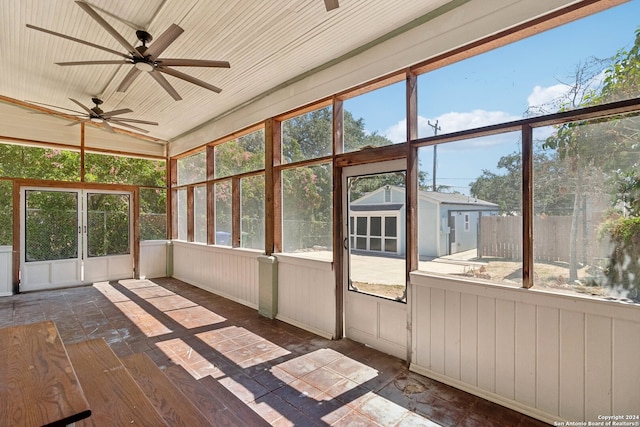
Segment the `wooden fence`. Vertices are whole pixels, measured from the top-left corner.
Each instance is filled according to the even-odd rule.
[[[522,217],[518,216],[501,217],[497,216],[482,216],[478,231],[478,258],[494,257],[515,260],[522,260]],[[570,262],[570,243],[572,216],[548,216],[544,218],[536,217],[534,221],[534,260],[538,262]],[[595,232],[595,228],[587,224],[580,226],[577,237],[577,254],[579,261],[586,263],[592,263],[595,258],[604,258],[609,256],[608,244],[599,244]]]

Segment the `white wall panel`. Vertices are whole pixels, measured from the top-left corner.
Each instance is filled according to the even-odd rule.
[[[140,241],[140,249],[139,272],[140,277],[151,278],[165,277],[167,273],[167,247],[170,242],[163,240],[155,240],[151,241]]]
[[[12,246],[0,246],[0,296],[5,296],[12,295]]]
[[[407,317],[406,304],[361,293],[349,291],[345,293],[345,333],[347,337],[402,359],[407,359]]]
[[[515,323],[515,302],[500,299],[496,301],[496,393],[508,399],[514,399],[515,393]]]
[[[406,320],[407,316],[406,305],[400,303],[382,300],[378,302],[377,306],[378,310],[378,339],[389,343],[395,347],[405,349],[407,340]],[[406,360],[406,354],[402,354],[402,358]]]
[[[558,409],[559,399],[558,391],[559,387],[559,313],[557,309],[541,306],[537,306],[538,312],[537,316],[538,322],[536,347],[537,351],[536,383],[537,399],[536,406],[547,413],[555,415],[559,413]]]
[[[278,310],[277,319],[290,323],[307,330],[328,338],[334,338],[336,327],[336,301],[335,278],[332,262],[277,254],[278,264]]]
[[[536,400],[536,341],[537,319],[535,306],[531,304],[521,303],[516,303],[516,320],[515,327],[516,331],[515,354],[516,359],[515,368],[515,400],[523,403],[528,406],[534,407]]]
[[[173,241],[173,277],[232,300],[257,309],[258,305],[258,263],[257,259],[261,252],[252,250],[224,248],[193,243]]]
[[[412,360],[420,366],[431,367],[430,348],[430,342],[431,338],[430,333],[430,316],[431,310],[418,310],[418,307],[425,307],[429,302],[431,289],[427,287],[414,288],[412,301],[412,313],[414,314],[412,332]],[[420,334],[415,333],[419,330]]]
[[[484,390],[495,392],[496,360],[496,325],[495,298],[480,296],[478,298],[478,364],[478,386]]]
[[[94,148],[99,148],[139,154],[144,155],[165,156],[165,147],[164,143],[156,142],[130,136],[126,134],[118,133],[111,133],[103,129],[92,126],[85,126],[85,144],[87,149]],[[143,124],[141,127],[145,127]]]
[[[445,368],[444,372],[446,376],[460,377],[460,362],[461,358],[460,345],[461,306],[459,292],[447,291],[445,295],[445,302],[446,306],[445,313]]]
[[[586,419],[596,419],[598,415],[611,414],[612,382],[612,318],[588,314],[586,318],[586,344],[585,348],[586,360],[585,397]],[[626,414],[634,413],[628,410]],[[640,384],[638,381],[636,388]]]
[[[21,139],[80,146],[80,126],[68,126],[71,122],[68,120],[47,114],[36,114],[33,110],[25,108],[12,104],[0,102],[0,136],[13,137],[17,137]]]
[[[430,369],[439,373],[444,374],[445,362],[445,337],[446,333],[445,310],[445,290],[441,289],[431,289],[430,302],[429,300],[431,314],[430,323],[431,327],[430,334],[430,358],[431,362]]]
[[[496,285],[489,286],[468,280],[432,276],[422,273],[412,273],[413,323],[413,351],[412,370],[478,395],[550,423],[558,421],[598,421],[598,415],[619,414],[637,414],[640,403],[640,365],[637,358],[640,353],[640,309],[636,306],[580,296],[563,295]],[[459,360],[460,370],[454,369]]]
[[[477,296],[465,293],[461,293],[461,320],[460,349],[461,353],[460,360],[461,364],[460,379],[468,384],[477,385],[477,346],[478,334],[477,313],[478,307],[477,300]],[[421,332],[422,326],[414,326],[414,328]],[[421,289],[421,287],[416,287],[416,289]]]
[[[577,390],[584,390],[585,382],[584,374],[585,364],[585,340],[584,333],[578,333],[585,330],[585,314],[579,312],[564,310],[560,312],[560,355],[559,390],[560,396],[559,403],[560,411],[559,415],[564,419],[573,420],[583,419],[585,411],[584,404],[584,398],[582,394],[573,392]]]
[[[631,393],[625,393],[625,390],[640,388],[640,323],[623,320],[614,320],[613,331],[613,376],[612,381],[616,386],[613,392],[612,399],[613,403],[612,414],[626,414],[625,409],[634,407],[637,408],[636,415],[640,410],[640,399],[637,394]]]

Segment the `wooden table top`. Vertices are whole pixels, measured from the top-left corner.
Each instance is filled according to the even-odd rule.
[[[66,425],[90,416],[91,412],[87,401],[55,324],[51,321],[16,326],[0,329],[0,426],[21,426]]]

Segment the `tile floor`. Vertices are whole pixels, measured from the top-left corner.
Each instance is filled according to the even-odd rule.
[[[376,351],[349,340],[331,341],[279,321],[260,317],[255,310],[171,278],[148,280],[128,280],[60,290],[35,292],[0,298],[0,327],[54,319],[65,344],[93,338],[104,338],[118,356],[145,351],[161,368],[178,363],[196,379],[212,376],[271,424],[278,426],[542,426],[546,424],[474,396],[408,371],[403,361]]]

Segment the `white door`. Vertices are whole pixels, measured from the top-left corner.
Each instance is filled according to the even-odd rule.
[[[85,283],[92,283],[97,281],[114,280],[133,277],[134,262],[133,255],[132,201],[131,203],[132,194],[93,190],[84,192],[84,207],[85,207],[83,244],[83,279]]]
[[[33,188],[21,189],[21,257],[20,290],[27,291],[58,288],[103,280],[112,280],[133,277],[132,224],[131,218],[132,206],[130,193],[72,189]]]
[[[343,180],[344,208],[343,228],[345,259],[344,332],[346,337],[403,359],[407,358],[407,308],[405,242],[404,235],[406,226],[404,219],[405,191],[385,191],[380,188],[405,188],[406,174],[405,161],[393,161],[367,165],[343,168]]]

